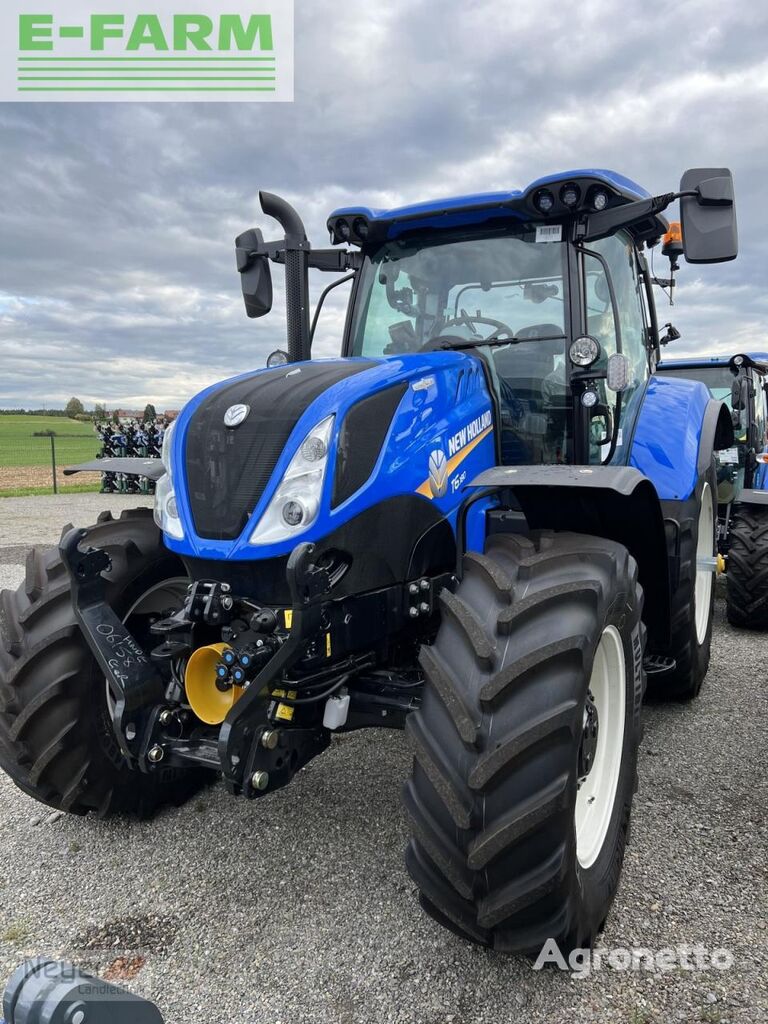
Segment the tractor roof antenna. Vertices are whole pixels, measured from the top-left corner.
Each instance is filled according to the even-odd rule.
[[[310,360],[311,354],[309,311],[309,287],[308,274],[310,245],[303,222],[294,208],[279,196],[261,191],[259,197],[263,212],[277,220],[283,229],[285,237],[285,269],[288,355],[291,362]]]

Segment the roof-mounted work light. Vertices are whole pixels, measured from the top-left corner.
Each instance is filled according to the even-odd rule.
[[[534,205],[539,212],[546,215],[550,213],[554,207],[555,203],[554,194],[548,189],[544,188],[538,190],[533,198]]]

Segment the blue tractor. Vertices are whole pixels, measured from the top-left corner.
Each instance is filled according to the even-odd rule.
[[[719,452],[717,457],[718,547],[726,574],[728,620],[736,627],[765,630],[768,626],[768,353],[752,352],[723,357],[664,360],[656,370],[666,376],[700,381],[706,385],[713,397],[726,403],[731,413],[735,438],[731,448]]]
[[[336,211],[328,222],[334,248],[313,249],[297,212],[275,195],[261,194],[262,210],[281,224],[283,237],[271,243],[255,228],[237,238],[237,263],[249,316],[264,316],[272,305],[271,263],[285,267],[288,351],[273,353],[268,366],[212,386],[190,401],[165,436],[161,466],[141,460],[98,460],[97,469],[155,476],[155,509],[102,515],[89,529],[65,528],[58,549],[30,553],[25,584],[0,600],[0,764],[23,791],[73,814],[147,813],[220,775],[232,794],[258,799],[284,786],[339,733],[369,727],[408,728],[416,758],[403,797],[413,827],[406,863],[428,914],[463,937],[505,951],[536,952],[551,937],[564,949],[590,947],[613,901],[628,836],[646,673],[659,693],[685,699],[697,695],[709,665],[716,557],[716,452],[733,446],[732,418],[701,382],[655,375],[660,339],[646,252],[668,232],[663,211],[680,199],[685,256],[691,263],[733,260],[737,247],[732,178],[727,168],[686,171],[679,191],[655,197],[619,173],[582,169],[539,179],[527,188],[384,210],[357,207]],[[309,268],[352,278],[340,359],[311,359]]]

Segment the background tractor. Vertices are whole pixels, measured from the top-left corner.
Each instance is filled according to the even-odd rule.
[[[668,231],[662,211],[680,199],[684,256],[693,263],[734,259],[737,247],[732,178],[725,168],[686,171],[679,191],[656,197],[613,171],[577,170],[540,179],[526,188],[384,210],[356,207],[335,212],[327,223],[336,248],[313,250],[297,212],[275,195],[261,194],[262,210],[281,224],[284,238],[268,243],[256,228],[237,238],[237,263],[249,316],[263,316],[272,308],[271,263],[285,267],[289,344],[262,368],[212,386],[190,401],[165,435],[161,465],[117,458],[79,467],[155,475],[155,509],[101,516],[89,529],[65,528],[58,550],[31,552],[24,586],[0,597],[0,763],[26,794],[73,813],[149,812],[161,802],[180,800],[217,775],[233,794],[259,799],[284,785],[339,732],[371,727],[408,728],[416,759],[403,795],[413,832],[405,860],[429,914],[462,936],[507,951],[537,952],[549,937],[565,949],[589,947],[606,918],[617,887],[629,828],[646,672],[660,693],[695,697],[708,669],[712,626],[717,481],[714,453],[734,445],[730,414],[700,382],[654,375],[660,340],[646,252]],[[352,291],[339,359],[311,360],[309,268],[352,276]]]
[[[714,397],[725,402],[731,412],[734,430],[734,446],[718,453],[718,551],[723,556],[726,571],[728,620],[735,626],[754,629],[768,628],[768,353],[742,353],[731,357],[665,360],[657,367],[657,372],[674,377],[698,380],[705,384]]]

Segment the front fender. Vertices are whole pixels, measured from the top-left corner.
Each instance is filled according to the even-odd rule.
[[[547,466],[495,467],[485,471],[473,480],[472,486],[479,489],[475,499],[504,491],[511,492],[522,510],[529,528],[576,532],[612,539],[625,546],[638,563],[639,579],[645,595],[644,619],[653,649],[663,648],[669,641],[670,603],[670,579],[668,550],[661,506],[654,484],[634,468],[618,466]]]

